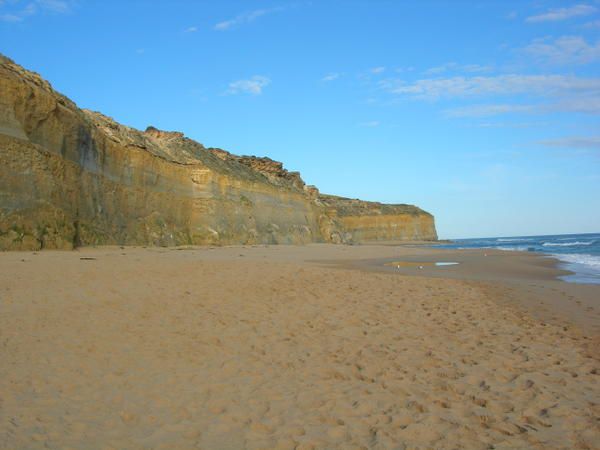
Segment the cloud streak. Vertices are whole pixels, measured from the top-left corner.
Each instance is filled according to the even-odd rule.
[[[596,136],[588,137],[573,136],[575,137],[567,137],[547,140],[539,141],[538,144],[543,146],[556,148],[560,148],[567,149],[565,148],[588,150],[600,150],[600,137]]]
[[[328,74],[324,76],[321,80],[321,81],[326,82],[330,82],[335,80],[339,78],[341,74],[337,73],[328,73]]]
[[[379,85],[385,90],[393,94],[410,96],[417,99],[433,101],[446,98],[459,98],[481,96],[506,95],[521,94],[542,96],[575,94],[573,93],[600,94],[600,78],[583,78],[570,75],[530,75],[508,74],[507,75],[467,77],[461,76],[446,78],[431,78],[421,79],[408,83],[400,79],[385,80]]]
[[[571,112],[575,112],[589,114],[600,114],[600,94],[596,94],[594,95],[582,95],[570,98],[566,98],[549,107],[549,110]]]
[[[499,104],[485,104],[481,105],[472,105],[444,110],[444,116],[451,118],[461,118],[470,117],[477,118],[488,117],[502,114],[513,113],[529,113],[536,110],[536,106],[534,105]]]
[[[553,22],[562,21],[577,17],[590,15],[596,12],[597,8],[593,6],[585,4],[580,4],[569,7],[563,8],[551,9],[544,13],[532,16],[526,18],[526,22],[530,23]]]
[[[544,114],[562,112],[566,112],[596,115],[600,114],[600,78],[587,78],[570,75],[530,75],[508,74],[507,75],[467,77],[463,76],[440,78],[426,78],[408,82],[401,79],[388,79],[379,83],[380,88],[397,97],[430,102],[467,101],[477,99],[492,99],[491,103],[470,104],[444,109],[441,113],[447,118],[479,118],[514,113]],[[509,99],[497,101],[503,97]]]
[[[227,92],[229,94],[243,94],[258,95],[262,94],[264,88],[270,84],[271,80],[268,78],[263,76],[255,75],[249,79],[239,80],[230,83]]]
[[[600,39],[596,43],[589,44],[582,36],[563,36],[553,40],[546,38],[533,40],[533,42],[523,49],[523,53],[533,58],[539,63],[555,65],[572,65],[576,64],[580,65],[594,62],[600,60]]]
[[[466,64],[462,65],[455,62],[449,62],[438,66],[432,67],[424,71],[424,75],[435,75],[444,73],[449,71],[473,73],[488,72],[493,69],[489,66],[485,65],[473,64]]]
[[[226,31],[237,27],[246,24],[252,23],[259,18],[269,14],[281,11],[285,8],[282,7],[275,7],[277,8],[263,9],[259,9],[255,10],[245,13],[239,15],[231,19],[220,22],[214,25],[214,30],[219,31]]]
[[[22,2],[16,2],[6,3],[0,2],[0,21],[5,22],[21,22],[34,15],[41,12],[47,12],[59,14],[64,14],[71,11],[71,2],[64,0],[34,0],[23,5]]]
[[[586,23],[581,26],[581,28],[590,30],[589,29],[593,30],[596,29],[600,29],[600,20],[595,20]]]
[[[537,141],[536,144],[545,147],[554,149],[562,155],[574,157],[587,156],[600,157],[600,137],[596,136],[569,136],[567,137]]]
[[[471,105],[460,107],[447,109],[443,111],[444,116],[448,118],[481,118],[513,113],[542,114],[560,112],[567,112],[596,115],[600,114],[600,96],[592,97],[581,95],[571,98],[567,98],[548,103],[532,104],[489,104]]]
[[[70,11],[70,7],[69,2],[62,0],[37,0],[35,3],[40,7],[44,9],[58,13],[66,13]]]

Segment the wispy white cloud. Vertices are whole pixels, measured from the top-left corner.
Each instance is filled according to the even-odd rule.
[[[381,76],[388,69],[384,66],[376,66],[365,70],[357,74],[357,76],[360,80],[367,81],[367,82],[371,80],[376,77]]]
[[[214,25],[214,29],[218,31],[226,31],[241,25],[250,23],[265,15],[281,11],[285,8],[282,7],[275,7],[277,8],[263,9],[259,9],[255,10],[245,13],[239,15],[231,19],[220,22]]]
[[[380,67],[375,67],[369,70],[373,74],[379,74],[383,73],[386,69],[386,67],[382,66],[378,66]]]
[[[0,15],[0,21],[5,22],[18,22],[22,21],[25,17],[21,14],[5,13],[1,14]]]
[[[34,15],[41,12],[47,12],[59,14],[64,14],[70,12],[72,1],[62,0],[32,0],[28,2],[18,1],[6,2],[0,2],[0,21],[5,22],[21,22]]]
[[[321,81],[328,82],[333,81],[339,78],[341,74],[337,73],[327,73],[321,80]]]
[[[509,74],[505,75],[467,77],[461,76],[446,78],[427,78],[409,82],[399,79],[386,80],[380,83],[383,89],[393,94],[410,96],[419,99],[433,101],[444,98],[523,94],[543,96],[556,95],[563,95],[580,93],[591,94],[600,94],[600,78],[585,78],[569,75],[530,75]]]
[[[527,56],[532,57],[539,63],[558,65],[586,64],[600,60],[600,39],[596,43],[589,44],[582,36],[563,36],[553,40],[548,38],[536,39],[522,50]]]
[[[600,136],[583,137],[579,136],[566,137],[539,141],[538,144],[548,147],[568,149],[599,150],[600,150]]]
[[[595,13],[598,9],[592,5],[582,4],[578,4],[570,7],[551,9],[541,14],[527,17],[526,22],[532,23],[549,22],[562,21],[576,17],[586,16]]]
[[[184,30],[184,33],[193,33],[198,31],[198,28],[195,26],[190,26]]]
[[[424,74],[429,75],[435,75],[440,74],[451,71],[458,72],[477,73],[488,72],[492,70],[491,66],[475,64],[459,64],[455,62],[448,62],[439,66],[432,67],[424,71]]]
[[[41,8],[58,13],[66,13],[70,11],[70,5],[68,1],[62,0],[37,0],[36,2]]]
[[[600,96],[588,96],[584,94],[545,103],[531,104],[496,104],[470,105],[447,109],[443,111],[444,116],[450,118],[463,118],[467,117],[478,118],[494,116],[503,114],[518,113],[542,114],[560,112],[566,112],[596,115],[600,115]]]
[[[600,114],[600,96],[575,95],[571,97],[544,103],[532,104],[494,104],[470,105],[447,109],[443,111],[444,116],[448,118],[481,118],[513,113],[521,113],[542,114],[558,112],[566,112],[588,114],[596,115]]]
[[[434,75],[443,73],[454,68],[458,66],[458,64],[454,62],[450,62],[439,66],[435,66],[428,69],[423,72],[424,74],[429,75]]]
[[[548,107],[548,110],[555,111],[575,112],[589,114],[600,114],[600,96],[597,92],[589,95],[583,94],[562,99],[554,104]]]
[[[476,117],[474,118],[488,117],[502,114],[513,113],[526,113],[535,111],[537,107],[536,105],[504,104],[484,104],[482,105],[471,105],[455,108],[445,110],[443,114],[447,117],[453,118]]]
[[[508,122],[484,122],[473,124],[472,126],[480,128],[520,128],[547,127],[549,123],[545,122],[514,122],[512,121]]]
[[[471,73],[478,73],[489,72],[493,70],[493,67],[489,65],[470,64],[466,64],[459,67],[461,69],[466,72]]]
[[[558,154],[562,156],[574,157],[578,158],[582,156],[600,157],[600,136],[568,136],[566,137],[537,141],[536,144],[545,147],[555,149]]]
[[[600,20],[595,20],[583,24],[581,27],[585,29],[600,29]]]
[[[242,80],[238,80],[230,83],[227,92],[229,94],[238,94],[240,93],[254,95],[258,95],[262,94],[264,88],[270,84],[271,80],[266,77],[257,75],[248,79]]]
[[[397,96],[432,102],[443,100],[448,101],[463,101],[482,98],[494,99],[492,103],[463,105],[445,109],[441,113],[448,118],[483,117],[514,113],[527,113],[544,114],[560,112],[569,112],[596,115],[600,114],[600,78],[586,78],[569,75],[526,75],[510,74],[510,75],[438,78],[428,78],[409,82],[399,79],[382,81],[379,86],[389,93]],[[509,102],[496,102],[501,97],[509,98]]]

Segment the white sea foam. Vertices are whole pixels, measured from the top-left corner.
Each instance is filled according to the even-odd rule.
[[[500,250],[509,251],[527,251],[529,247],[525,246],[497,246],[499,247],[494,247]]]
[[[595,241],[585,241],[587,242],[580,241],[576,241],[574,242],[562,243],[558,243],[546,242],[542,245],[546,247],[557,247],[576,246],[587,246],[591,245],[595,243]]]
[[[562,261],[573,264],[580,264],[592,268],[596,270],[600,270],[600,256],[596,256],[587,254],[553,254],[552,256]]]

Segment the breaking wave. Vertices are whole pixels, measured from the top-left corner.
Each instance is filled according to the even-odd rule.
[[[559,247],[578,246],[587,246],[592,245],[596,242],[594,241],[590,241],[584,242],[580,241],[576,241],[574,242],[560,243],[546,242],[542,244],[545,247]]]

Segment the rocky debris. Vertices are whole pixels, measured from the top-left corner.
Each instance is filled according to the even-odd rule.
[[[83,109],[82,110],[93,126],[100,131],[107,137],[117,143],[124,145],[132,145],[144,149],[148,149],[148,143],[138,131],[134,129],[118,123],[113,119],[99,112]]]
[[[290,172],[283,167],[283,163],[275,161],[268,157],[246,156],[238,156],[219,148],[209,148],[207,150],[220,159],[224,161],[240,163],[248,167],[254,171],[263,175],[271,182],[279,185],[284,184],[292,188],[303,191],[305,184],[301,177],[299,172],[294,171]]]
[[[301,177],[299,172],[295,171],[291,172],[283,168],[283,163],[271,159],[267,157],[246,156],[242,156],[237,160],[243,164],[264,175],[272,181],[279,180],[284,180],[296,189],[303,190],[305,184]]]
[[[153,137],[157,139],[167,140],[176,139],[183,139],[185,135],[181,132],[173,131],[166,131],[160,130],[152,126],[148,126],[145,131],[146,135]]]
[[[317,197],[322,205],[334,211],[339,216],[364,216],[406,214],[414,216],[425,214],[423,210],[413,205],[403,204],[384,204],[377,202],[367,202],[357,199],[353,199],[329,195],[321,194]]]

